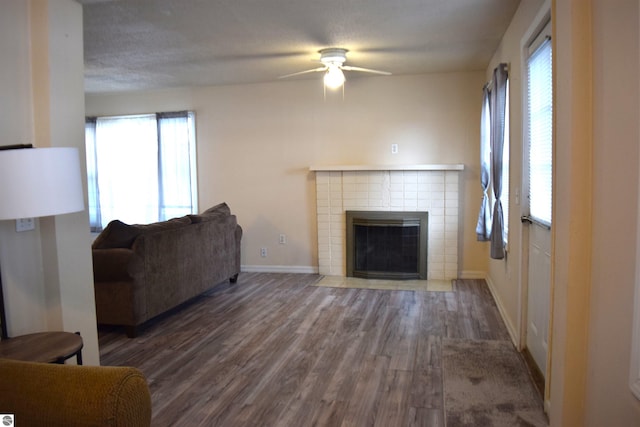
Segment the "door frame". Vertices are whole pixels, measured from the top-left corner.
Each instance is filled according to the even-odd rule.
[[[527,130],[529,124],[527,110],[527,70],[528,48],[531,43],[552,18],[551,9],[551,0],[546,0],[520,41],[520,51],[522,103],[521,107],[522,115],[522,126],[521,131],[522,151],[521,186],[519,190],[521,202],[529,194],[523,190],[528,189],[528,173],[524,174],[525,168],[528,163],[528,150],[525,146],[527,139]],[[524,225],[520,224],[520,243],[521,247],[520,256],[519,300],[518,307],[519,316],[518,321],[518,327],[519,339],[517,345],[519,351],[523,351],[527,344],[528,298],[529,285],[528,281],[529,265],[529,232],[528,228],[535,225]],[[551,266],[550,289],[548,339],[549,344],[547,354],[546,372],[544,372],[545,383],[544,402],[546,411],[548,412],[550,403],[550,387],[553,320],[553,297],[554,293],[553,274],[553,261]],[[525,203],[519,203],[520,216],[525,214],[524,210]],[[552,257],[553,255],[553,222],[552,220],[551,239]],[[553,161],[555,164],[555,148],[553,154]]]

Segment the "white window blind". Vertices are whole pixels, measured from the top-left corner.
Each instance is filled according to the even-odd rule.
[[[510,113],[510,95],[509,80],[507,80],[506,88],[505,107],[504,143],[503,148],[502,171],[502,192],[501,199],[503,211],[504,235],[505,246],[508,242],[509,222],[509,210],[510,188]]]
[[[527,62],[528,86],[527,103],[528,107],[529,173],[529,200],[530,216],[534,219],[550,226],[552,218],[552,66],[551,40],[546,38],[532,50]]]

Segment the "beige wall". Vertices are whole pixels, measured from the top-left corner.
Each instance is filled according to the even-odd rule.
[[[33,142],[33,117],[31,113],[31,93],[29,47],[28,2],[15,0],[0,3],[0,52],[3,58],[12,58],[12,61],[3,61],[0,76],[0,129],[3,145]],[[37,269],[31,268],[30,262],[20,261],[27,253],[35,265],[41,265],[40,245],[39,234],[32,232],[16,233],[14,221],[0,221],[0,264],[4,289],[5,305],[11,334],[20,334],[45,328],[46,324],[45,314],[40,310],[44,303],[44,290],[42,284],[42,278]]]
[[[0,140],[3,145],[23,143],[31,143],[38,147],[57,146],[77,147],[84,154],[83,118],[84,114],[82,42],[82,8],[77,2],[70,0],[7,0],[0,3],[0,56],[12,59],[2,62],[0,77]],[[46,330],[81,331],[85,345],[83,352],[85,364],[99,364],[95,314],[87,212],[36,220],[36,230],[17,234],[14,221],[0,221],[0,260],[10,336]]]
[[[588,426],[614,425],[640,425],[640,403],[628,390],[633,310],[633,294],[636,277],[636,231],[638,224],[638,181],[640,136],[638,126],[640,115],[639,91],[640,61],[639,26],[639,2],[627,0],[594,0],[592,14],[593,64],[593,233],[588,354],[587,394],[585,406]]]
[[[550,418],[553,425],[586,425],[585,402],[586,389],[589,304],[591,281],[591,265],[593,194],[592,71],[592,30],[590,3],[581,3],[570,1],[555,1],[553,6],[555,95],[554,203],[552,273],[553,316],[552,321],[550,379],[548,386],[551,401]]]
[[[316,79],[236,86],[207,87],[132,94],[86,95],[86,106],[88,115],[104,115],[192,109],[197,113],[199,196],[202,209],[220,201],[228,201],[244,229],[242,263],[246,268],[310,271],[317,267],[317,247],[314,173],[308,171],[310,165],[464,163],[466,168],[462,175],[462,205],[460,267],[469,275],[483,275],[486,270],[485,247],[475,241],[475,222],[481,194],[478,175],[480,103],[484,72],[404,76],[348,78],[344,98],[330,93],[324,101],[320,76]],[[287,245],[278,245],[279,233],[287,234]],[[399,143],[399,154],[391,155],[391,143]],[[260,258],[260,247],[268,247],[268,258]]]
[[[533,23],[539,20],[544,0],[529,0],[521,3],[489,65],[486,72],[486,79],[490,80],[495,67],[501,63],[509,63],[510,113],[510,175],[509,228],[507,255],[504,260],[490,260],[488,267],[488,282],[493,292],[514,341],[519,344],[521,337],[520,313],[521,289],[520,280],[522,256],[522,241],[521,206],[516,203],[516,192],[521,192],[522,187],[523,127],[523,80],[522,47],[523,39],[527,39],[534,28]]]
[[[640,425],[640,403],[631,393],[629,387],[634,284],[636,279],[636,232],[638,224],[638,192],[639,146],[638,118],[640,114],[638,84],[640,49],[638,28],[639,12],[638,1],[593,0],[587,3],[564,0],[554,2],[556,82],[556,157],[554,265],[554,310],[550,388],[551,406],[550,417],[552,425],[619,426]]]

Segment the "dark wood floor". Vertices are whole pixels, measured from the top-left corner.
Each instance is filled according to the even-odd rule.
[[[260,273],[242,273],[235,285],[223,284],[179,310],[150,324],[137,339],[128,339],[120,329],[101,330],[99,336],[102,365],[129,365],[141,369],[147,377],[152,395],[154,426],[311,426],[366,425],[395,426],[444,426],[441,344],[443,337],[474,339],[508,340],[509,336],[487,287],[482,280],[456,280],[453,292],[393,291],[312,287],[321,278],[316,275]]]

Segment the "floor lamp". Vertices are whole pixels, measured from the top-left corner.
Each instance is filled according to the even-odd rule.
[[[78,149],[65,147],[45,148],[33,148],[29,145],[0,147],[0,220],[12,220],[65,214],[84,210],[84,200]],[[0,271],[0,317],[2,338],[6,339],[8,335],[2,288],[2,275]]]

